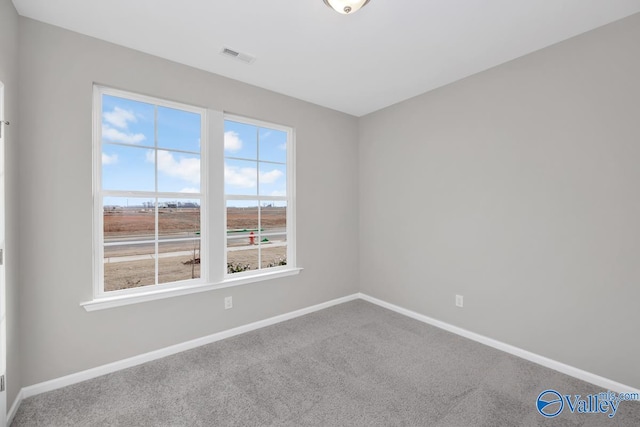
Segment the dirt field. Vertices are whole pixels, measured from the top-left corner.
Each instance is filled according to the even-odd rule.
[[[236,229],[252,229],[258,227],[258,208],[227,208],[227,229],[231,230]],[[260,217],[260,226],[265,229],[286,227],[286,208],[273,207],[261,208]]]
[[[139,287],[155,284],[155,260],[150,258],[147,260],[143,260],[126,262],[110,263],[104,264],[105,280],[105,291],[109,291]],[[187,256],[182,257],[160,258],[158,275],[159,283],[163,283],[200,277],[200,264],[192,265],[183,263],[191,261],[191,257]]]
[[[253,270],[257,269],[258,263],[258,248],[246,250],[233,251],[227,252],[227,261],[234,264],[249,265],[249,270]],[[262,268],[266,268],[270,264],[278,264],[281,260],[286,259],[287,250],[286,246],[269,247],[267,244],[262,247]]]
[[[155,232],[155,213],[152,209],[121,208],[113,210],[104,210],[104,234],[106,239],[128,238],[142,236],[152,236]],[[181,237],[178,235],[193,235],[200,230],[200,209],[194,208],[187,208],[169,209],[163,208],[158,210],[158,231],[160,236],[173,237]],[[258,207],[252,208],[227,208],[227,230],[250,229],[258,229]],[[266,230],[274,228],[286,228],[286,208],[278,207],[262,207],[260,214],[260,227]]]
[[[126,209],[123,208],[115,210],[105,210],[104,215],[104,235],[106,239],[129,238],[143,236],[153,236],[155,233],[155,212],[151,209]],[[188,234],[193,235],[200,230],[200,210],[195,208],[187,208],[183,209],[158,209],[158,231],[160,236],[173,237],[178,237],[182,234]]]
[[[155,213],[152,209],[132,208],[105,209],[104,220],[104,228],[105,240],[114,243],[123,242],[115,246],[104,246],[105,262],[104,266],[106,291],[153,285],[155,281],[155,246],[153,242],[131,245],[125,242],[135,240],[153,240],[155,233]],[[163,208],[158,210],[158,232],[160,239],[190,238],[194,240],[175,242],[161,241],[158,246],[158,277],[159,283],[163,283],[200,277],[200,264],[191,260],[200,258],[199,226],[201,211],[197,208]],[[258,208],[227,208],[227,229],[235,231],[240,230],[258,230]],[[270,208],[261,208],[260,217],[260,228],[265,232],[286,229],[286,208]],[[249,269],[258,269],[258,248],[256,244],[256,248],[228,251],[228,262],[243,265],[249,265]],[[271,263],[276,264],[286,258],[286,246],[270,246],[266,244],[261,246],[262,256],[262,269]],[[230,246],[245,246],[249,244],[248,237],[237,240],[230,240]],[[162,255],[175,252],[175,256],[162,257]],[[134,257],[129,260],[122,257]]]

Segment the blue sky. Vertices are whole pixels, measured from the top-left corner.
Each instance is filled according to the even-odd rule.
[[[286,146],[287,136],[286,132],[270,129],[260,128],[255,126],[226,120],[225,125],[225,190],[226,194],[246,195],[286,196]],[[268,162],[279,162],[283,164],[270,163]],[[255,161],[259,157],[259,161]]]
[[[155,165],[157,157],[158,177],[158,191],[169,192],[192,193],[200,192],[200,141],[201,119],[199,114],[158,106],[149,104],[103,94],[102,135],[103,141],[102,162],[103,168],[102,181],[104,190],[137,191],[155,191]],[[258,195],[258,187],[260,195],[286,196],[286,165],[267,162],[286,162],[286,132],[234,122],[226,120],[224,129],[225,159],[225,193],[237,195]],[[119,205],[123,200],[115,198],[107,198],[104,205]],[[157,128],[157,150],[152,149],[156,143],[155,129]]]

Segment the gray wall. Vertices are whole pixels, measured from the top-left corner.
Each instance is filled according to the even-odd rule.
[[[22,122],[20,166],[20,223],[23,294],[22,314],[22,355],[24,386],[51,379],[354,293],[358,287],[357,264],[357,118],[281,95],[21,17],[20,26],[20,114]],[[89,313],[78,305],[92,297],[92,237],[91,152],[92,82],[293,126],[297,136],[297,176],[298,260],[304,271],[298,276]],[[234,296],[234,309],[223,310],[223,297]]]
[[[5,115],[7,120],[11,122],[10,126],[6,128],[5,141],[5,166],[6,252],[5,266],[7,290],[6,295],[7,319],[7,410],[11,406],[21,387],[19,318],[18,253],[17,225],[18,211],[18,189],[17,178],[18,172],[17,163],[19,146],[18,145],[18,26],[19,18],[11,0],[0,0],[0,80],[5,84]]]
[[[415,311],[635,387],[640,387],[640,372],[637,368],[640,293],[640,54],[640,15],[636,15],[372,114],[359,121],[360,257],[361,291]],[[454,294],[465,296],[465,308],[454,307]]]
[[[637,335],[640,267],[639,193],[640,62],[634,41],[640,39],[640,14],[629,18],[360,119],[20,17],[20,149],[17,143],[16,48],[17,17],[9,0],[0,0],[0,77],[7,86],[8,116],[13,119],[7,152],[8,246],[20,250],[20,266],[8,258],[9,372],[9,405],[21,386],[30,385],[356,292],[358,288],[358,251],[361,291],[459,326],[639,388],[640,375],[631,358],[640,351]],[[294,126],[297,132],[299,262],[306,270],[294,277],[89,313],[77,304],[91,298],[91,89],[94,82]],[[234,295],[234,310],[222,310],[222,298]],[[17,302],[21,302],[21,349],[18,344]],[[455,293],[465,295],[465,309],[454,308]],[[17,277],[23,287],[18,301]]]

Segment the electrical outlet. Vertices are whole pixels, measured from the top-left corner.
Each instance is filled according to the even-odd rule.
[[[233,306],[232,298],[230,295],[229,297],[225,297],[224,301],[224,305],[225,309],[231,309]]]
[[[461,295],[456,295],[455,298],[455,305],[458,307],[463,307],[463,296]]]

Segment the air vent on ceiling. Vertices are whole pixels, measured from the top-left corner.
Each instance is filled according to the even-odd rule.
[[[248,64],[250,64],[254,62],[256,58],[248,54],[242,53],[232,49],[225,47],[221,50],[221,54],[238,60],[244,62]]]

